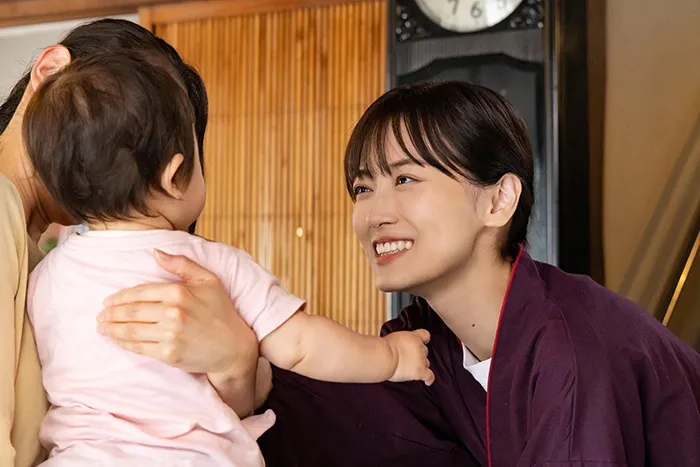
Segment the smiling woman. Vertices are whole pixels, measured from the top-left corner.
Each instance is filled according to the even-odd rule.
[[[384,333],[424,328],[431,333],[429,360],[436,379],[429,388],[417,386],[332,387],[299,379],[277,369],[269,405],[278,415],[278,424],[261,443],[269,465],[382,465],[391,466],[454,465],[499,467],[554,466],[660,466],[697,465],[700,460],[700,356],[644,311],[587,278],[567,274],[553,266],[534,261],[525,250],[525,236],[533,203],[533,154],[524,123],[507,99],[487,88],[463,82],[443,82],[394,88],[376,101],[360,119],[348,145],[345,161],[346,184],[354,203],[353,226],[372,267],[376,285],[380,290],[410,292],[418,298],[383,328]],[[294,413],[300,407],[313,408],[314,418]]]
[[[532,149],[524,122],[506,99],[488,88],[456,82],[420,84],[391,90],[369,107],[357,125],[347,147],[345,165],[346,184],[354,202],[353,227],[370,259],[377,287],[384,292],[402,291],[426,298],[454,295],[454,285],[492,278],[491,288],[503,292],[510,273],[510,266],[524,243],[533,202],[533,174]],[[487,360],[493,342],[481,330],[479,336],[463,335],[462,339],[473,336],[471,352]],[[486,329],[495,331],[502,297],[498,297],[494,313],[486,320]],[[457,315],[447,319],[455,324]]]

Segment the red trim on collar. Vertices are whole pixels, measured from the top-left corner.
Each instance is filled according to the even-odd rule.
[[[500,313],[492,353],[492,358],[495,356],[498,339],[505,308],[509,295],[517,267],[522,256],[524,249],[522,245],[520,246],[519,252],[514,262],[511,272],[507,288]],[[491,445],[490,424],[489,419],[490,397],[491,377],[494,365],[493,366],[493,360],[490,368],[487,382],[486,405],[486,425],[487,447],[487,451],[488,467],[492,467]]]

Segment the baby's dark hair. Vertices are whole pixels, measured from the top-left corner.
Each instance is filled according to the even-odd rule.
[[[37,173],[49,192],[72,216],[85,222],[127,220],[137,213],[148,216],[147,197],[154,192],[165,193],[160,183],[162,172],[175,154],[183,154],[184,161],[175,175],[175,182],[185,187],[191,178],[195,162],[194,112],[187,91],[174,70],[158,55],[147,57],[123,53],[110,53],[78,59],[45,80],[32,97],[24,115],[23,134],[28,153]]]

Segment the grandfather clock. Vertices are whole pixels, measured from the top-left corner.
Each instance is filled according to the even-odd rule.
[[[533,142],[535,165],[535,204],[528,237],[531,255],[536,259],[554,264],[569,272],[589,275],[603,283],[601,180],[604,83],[604,0],[391,0],[389,9],[388,83],[390,87],[427,80],[463,80],[487,86],[506,96],[523,116]],[[395,316],[411,299],[407,294],[392,294],[392,311]]]

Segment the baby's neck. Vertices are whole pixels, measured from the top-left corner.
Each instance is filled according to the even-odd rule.
[[[96,222],[88,223],[88,229],[93,230],[132,231],[155,230],[176,230],[172,223],[162,216],[157,216],[153,217],[135,217],[128,220],[124,220],[104,222]]]

